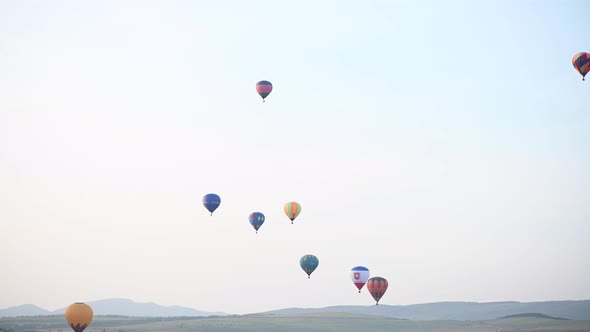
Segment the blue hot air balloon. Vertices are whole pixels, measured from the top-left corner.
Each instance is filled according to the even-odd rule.
[[[261,227],[265,220],[265,215],[260,212],[252,212],[249,216],[249,221],[250,223],[256,231],[257,234],[259,228]]]
[[[202,200],[202,202],[206,209],[212,214],[219,206],[221,202],[220,196],[216,194],[212,193],[205,195]]]
[[[300,260],[300,265],[303,270],[307,273],[308,277],[309,279],[311,274],[318,266],[319,264],[319,261],[317,257],[313,255],[309,254],[308,255],[304,255]]]

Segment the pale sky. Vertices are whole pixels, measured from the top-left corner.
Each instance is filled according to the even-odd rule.
[[[5,1],[0,2],[0,308],[30,303],[52,310],[74,303],[115,297],[239,314],[283,308],[375,304],[365,287],[360,295],[348,276],[351,268],[360,264],[389,281],[389,288],[379,304],[408,304],[442,301],[533,301],[590,299],[590,81],[583,82],[570,61],[575,52],[590,51],[587,34],[589,1],[139,1]],[[299,257],[314,253],[321,263],[309,280],[299,265]],[[223,201],[212,217],[201,204],[203,194],[218,193]],[[291,199],[302,204],[302,211],[292,226],[281,207]],[[255,91],[255,83],[269,79],[275,88],[264,104]],[[248,215],[256,210],[267,215],[258,235],[248,223]]]

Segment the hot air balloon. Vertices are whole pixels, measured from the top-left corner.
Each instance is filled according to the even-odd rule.
[[[375,299],[377,306],[379,301],[386,291],[388,287],[388,282],[385,278],[379,277],[372,277],[374,278],[370,278],[367,282],[367,288],[371,295],[371,296]]]
[[[294,220],[300,213],[301,211],[301,206],[299,203],[295,202],[289,202],[284,205],[284,211],[291,221],[292,225]]]
[[[212,214],[219,206],[221,202],[220,196],[216,194],[212,193],[205,195],[202,200],[202,202],[206,209]]]
[[[64,314],[66,320],[71,327],[75,332],[82,332],[91,322],[93,318],[93,311],[91,307],[84,303],[77,302],[67,307]]]
[[[317,257],[313,255],[309,254],[308,255],[304,255],[300,260],[300,265],[303,270],[307,273],[308,277],[309,279],[311,274],[318,266],[319,264],[319,261]]]
[[[270,94],[273,88],[272,84],[268,81],[262,80],[264,81],[259,81],[256,85],[256,90],[258,94],[262,97],[264,103],[266,97]]]
[[[582,52],[575,54],[572,59],[572,63],[575,69],[582,75],[583,79],[584,80],[585,80],[585,76],[589,71],[590,73],[590,53],[585,52]]]
[[[351,269],[351,278],[354,284],[358,289],[359,294],[360,292],[363,287],[369,278],[370,274],[369,270],[365,267],[361,266],[357,266]]]
[[[249,215],[249,221],[252,226],[253,226],[257,233],[259,228],[261,227],[265,220],[265,216],[262,213],[258,212],[254,212]]]

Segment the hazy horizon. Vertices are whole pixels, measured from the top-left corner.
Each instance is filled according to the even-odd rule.
[[[335,1],[284,3],[268,1],[124,1],[82,2],[64,1],[5,1],[0,4],[0,266],[2,270],[0,308],[29,303],[46,308],[60,308],[77,301],[117,298],[241,314],[282,308],[375,304],[365,287],[360,295],[348,275],[352,267],[361,265],[389,281],[389,288],[379,303],[393,305],[453,301],[474,302],[580,300],[590,299],[590,129],[590,81],[583,81],[570,62],[574,53],[590,50],[585,34],[589,1]],[[316,254],[320,264],[309,280],[298,264],[304,254]],[[221,195],[221,205],[211,217],[200,201],[207,192]],[[281,209],[287,201],[298,201],[303,209],[293,225]],[[263,104],[254,87],[259,80],[272,81],[274,89]],[[257,235],[248,222],[248,215],[257,210],[267,217]]]
[[[511,302],[522,303],[532,303],[555,302],[567,302],[586,301],[590,301],[590,299],[571,300],[565,299],[560,300],[540,301],[518,301],[514,300],[496,301],[486,302],[464,301],[448,301],[426,302],[419,303],[397,304],[380,304],[383,306],[393,306],[397,305],[404,306],[420,305],[440,303],[477,303],[481,304],[492,303],[507,303]],[[166,305],[152,301],[136,301],[133,299],[116,297],[118,298],[90,299],[81,302],[87,303],[98,302],[103,302],[115,300],[119,300],[130,301],[136,304],[154,304],[166,307],[177,306],[202,311],[206,311],[199,308],[174,304],[168,304]],[[32,305],[51,312],[59,311],[68,307],[71,303],[66,304],[62,306],[54,308],[48,308],[32,303],[23,303],[6,307],[1,307],[0,309],[8,309],[8,308]],[[268,310],[260,311],[261,312],[272,311],[286,309],[317,309],[334,306],[350,306],[347,304],[342,304],[336,304],[318,307],[308,307],[304,308],[290,307],[273,308]],[[375,306],[374,302],[369,304],[360,304],[357,306]],[[235,314],[232,312],[223,312],[227,314]],[[206,312],[212,312],[211,310]]]
[[[482,302],[447,301],[398,305],[384,305],[376,306],[375,304],[361,305],[336,304],[322,307],[310,307],[304,308],[296,307],[274,308],[266,311],[240,313],[203,311],[197,308],[175,305],[163,305],[153,302],[139,302],[124,297],[83,301],[94,310],[94,316],[105,316],[118,315],[133,317],[181,317],[219,315],[247,315],[268,313],[272,315],[296,315],[304,313],[344,313],[374,316],[391,317],[399,319],[424,320],[443,320],[494,319],[506,316],[527,313],[534,315],[542,314],[561,319],[590,320],[590,312],[584,311],[590,304],[590,299],[584,300],[568,300],[523,302],[517,301]],[[61,315],[68,305],[54,309],[41,307],[34,304],[23,304],[7,308],[0,308],[0,317],[25,317],[51,315]],[[44,314],[39,313],[36,309],[45,310]]]

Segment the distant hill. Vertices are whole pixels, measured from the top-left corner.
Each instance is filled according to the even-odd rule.
[[[194,316],[200,316],[227,315],[226,313],[218,312],[209,312],[201,311],[191,308],[179,306],[164,306],[153,303],[138,303],[128,299],[106,299],[102,300],[86,302],[85,303],[92,307],[95,315],[117,315],[126,316],[149,317],[171,317]],[[63,314],[66,308],[64,307],[53,312],[53,314]]]
[[[48,315],[53,314],[47,310],[31,304],[22,305],[11,307],[4,309],[0,309],[0,317],[8,317],[29,316]]]
[[[409,305],[400,305],[392,306],[388,305],[354,306],[333,306],[321,308],[291,308],[265,312],[261,314],[293,314],[335,312],[379,316],[415,320],[484,320],[524,313],[538,313],[550,316],[579,320],[590,320],[590,299],[581,301],[558,301],[536,302],[491,302],[487,303],[467,302],[443,302]]]
[[[188,316],[186,317],[221,316],[228,314],[219,312],[209,312],[201,311],[191,308],[179,306],[162,306],[155,303],[138,303],[128,299],[106,299],[102,300],[85,302],[92,307],[95,316],[100,315],[134,316],[137,317],[179,317]],[[0,310],[0,317],[34,316],[41,315],[47,315],[64,314],[66,307],[53,311],[49,311],[33,305],[28,304]]]
[[[499,319],[521,318],[541,318],[557,320],[569,320],[565,318],[553,317],[548,315],[537,313],[520,313],[522,314],[518,314],[510,315],[498,318]]]

